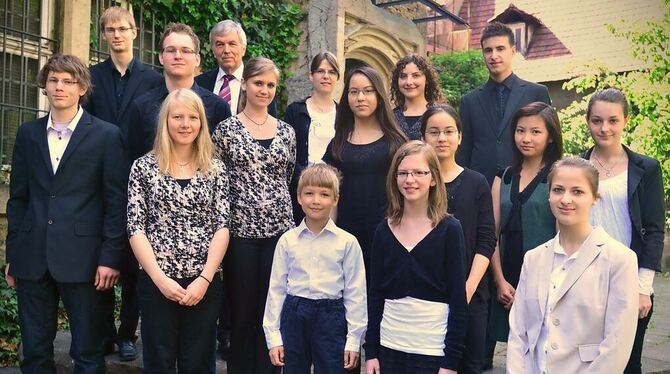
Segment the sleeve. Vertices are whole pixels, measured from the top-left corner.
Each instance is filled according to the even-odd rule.
[[[127,126],[128,136],[128,156],[131,162],[136,160],[142,156],[144,147],[143,142],[142,121],[140,109],[136,100],[131,105],[129,113],[128,128]]]
[[[10,194],[6,208],[7,223],[6,254],[6,261],[9,263],[15,262],[13,257],[17,255],[20,248],[16,248],[14,244],[18,231],[24,220],[30,198],[28,161],[30,157],[25,153],[30,149],[27,143],[28,139],[26,132],[27,130],[27,125],[21,125],[18,130],[12,156],[12,167],[10,177]]]
[[[340,167],[340,162],[335,159],[333,155],[333,140],[331,140],[327,147],[323,157],[322,160],[325,163],[339,169]]]
[[[127,165],[121,133],[117,127],[112,127],[110,133],[106,134],[106,138],[103,162],[103,195],[105,207],[103,222],[103,235],[98,264],[112,268],[119,269],[122,261],[123,250],[126,246],[126,218],[127,196],[126,192],[127,184]]]
[[[651,159],[654,163],[646,169],[640,184],[644,186],[644,192],[638,191],[635,197],[640,199],[641,214],[640,214],[642,230],[642,247],[638,254],[638,260],[640,268],[645,268],[657,271],[660,271],[660,265],[664,243],[665,217],[665,208],[662,175],[662,172],[658,160]]]
[[[230,208],[229,185],[228,174],[225,169],[225,167],[222,162],[216,170],[215,189],[214,193],[216,208],[216,226],[215,231],[217,231],[229,227],[230,217]]]
[[[384,305],[384,297],[382,293],[381,286],[383,279],[383,262],[380,257],[383,252],[382,248],[384,240],[383,235],[380,229],[381,225],[386,223],[386,221],[382,221],[376,230],[373,240],[371,251],[371,256],[369,265],[370,275],[369,277],[370,281],[368,293],[368,323],[364,347],[366,360],[378,358],[378,353],[380,345],[380,325],[383,313]]]
[[[129,238],[138,233],[146,233],[146,228],[148,217],[147,207],[148,193],[149,192],[145,185],[145,174],[142,170],[142,158],[134,162],[131,169],[128,185],[127,227],[127,233]]]
[[[286,174],[287,181],[287,185],[290,186],[296,164],[296,141],[295,132],[292,127],[285,123],[289,134],[288,133],[289,156]]]
[[[552,103],[551,99],[549,95],[549,92],[547,87],[543,85],[540,85],[540,89],[541,89],[539,96],[539,101],[541,101],[549,105],[552,105]]]
[[[639,293],[645,295],[650,296],[653,292],[653,284],[655,273],[655,271],[650,269],[644,268],[638,268],[638,283]]]
[[[287,255],[288,245],[285,233],[280,239],[277,244],[274,255],[270,279],[263,320],[263,328],[265,335],[268,349],[283,345],[280,329],[281,321],[281,313],[287,292],[288,274],[288,262]]]
[[[215,95],[214,94],[216,103],[215,112],[212,118],[212,123],[208,123],[210,135],[214,132],[220,123],[224,120],[232,116],[230,109],[229,104],[222,99]]]
[[[524,358],[529,348],[527,335],[526,320],[524,313],[525,300],[527,292],[528,263],[529,252],[527,252],[524,258],[519,280],[514,298],[515,300],[510,311],[509,318],[509,332],[507,346],[506,365],[508,373],[518,374],[524,372]],[[536,269],[536,271],[543,271],[543,269]]]
[[[496,243],[495,228],[491,190],[485,178],[482,175],[478,185],[478,200],[477,198],[479,209],[477,215],[477,231],[475,249],[475,253],[482,255],[489,259],[491,258],[494,252]]]
[[[638,318],[638,307],[639,301],[637,281],[637,261],[634,253],[623,246],[617,254],[613,253],[610,257],[611,263],[609,270],[609,284],[605,314],[604,338],[599,347],[599,355],[591,363],[587,371],[595,373],[609,373],[622,372],[626,365],[631,352],[634,340]]]
[[[212,141],[214,157],[220,160],[224,163],[226,167],[230,166],[226,159],[228,144],[225,134],[227,127],[227,123],[221,122],[216,128],[212,134]]]
[[[294,131],[294,137],[296,140],[296,165],[293,172],[290,187],[291,185],[294,190],[297,189],[297,185],[299,174],[304,166],[300,165],[303,161],[299,162],[298,157],[297,141],[298,135],[298,130],[296,126],[296,122],[297,120],[296,116],[297,110],[296,111],[297,106],[296,103],[291,103],[287,108],[284,116],[283,121],[290,125]]]
[[[452,223],[450,223],[446,233],[445,244],[448,260],[445,268],[447,276],[449,291],[449,310],[445,340],[444,356],[441,363],[441,368],[450,369],[456,371],[458,369],[465,346],[465,339],[468,315],[465,287],[465,247],[464,236],[460,224],[457,220],[453,219]]]
[[[460,146],[458,148],[456,156],[458,164],[465,167],[470,167],[473,144],[472,123],[468,104],[469,96],[467,95],[462,97],[459,109],[459,113],[461,118],[462,128],[462,137]]]
[[[358,352],[360,348],[360,343],[366,328],[367,322],[367,304],[365,270],[361,247],[355,237],[352,236],[350,243],[346,249],[343,261],[344,277],[344,284],[343,297],[348,328],[345,347],[346,351]]]

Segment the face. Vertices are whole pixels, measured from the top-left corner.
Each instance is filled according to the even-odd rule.
[[[136,29],[131,28],[130,24],[125,20],[121,20],[106,24],[104,30],[102,30],[102,39],[108,43],[110,50],[116,53],[127,52],[131,52],[133,45],[133,41],[137,35]]]
[[[405,201],[417,201],[428,200],[430,188],[436,184],[424,155],[419,153],[406,156],[400,163],[396,172],[396,177],[398,189],[405,199]]]
[[[201,120],[198,112],[186,105],[178,101],[173,101],[170,105],[168,113],[168,132],[170,137],[175,145],[191,145],[196,139],[200,131],[201,125]]]
[[[597,101],[592,105],[590,118],[588,120],[588,124],[591,135],[597,145],[602,147],[617,146],[621,145],[621,139],[627,120],[624,116],[623,109],[621,104],[602,101]]]
[[[187,34],[177,33],[173,33],[164,38],[163,50],[159,55],[159,61],[164,67],[164,72],[167,76],[177,78],[185,78],[194,76],[195,68],[200,64],[200,56],[195,50],[195,46],[193,41]]]
[[[301,206],[303,211],[308,219],[319,222],[327,220],[333,207],[337,204],[338,198],[331,189],[323,187],[311,186],[304,186],[298,196],[298,201]]]
[[[596,198],[591,186],[583,170],[572,167],[561,167],[556,170],[550,187],[549,202],[551,210],[560,225],[568,226],[587,223],[589,222],[589,214],[591,206],[595,204]]]
[[[52,72],[54,71],[48,73],[45,89],[49,103],[52,109],[61,110],[66,110],[75,107],[77,107],[80,99],[86,92],[86,90],[80,86],[72,74],[65,72]]]
[[[252,77],[247,80],[242,79],[242,89],[246,91],[247,99],[247,104],[250,105],[262,107],[267,107],[271,102],[275,95],[278,78],[275,72],[271,71],[267,71],[263,73]]]
[[[332,93],[333,90],[338,78],[337,73],[335,70],[325,58],[320,63],[317,70],[309,73],[309,79],[312,83],[315,91],[325,93]]]
[[[232,74],[242,63],[242,58],[244,57],[246,50],[246,46],[242,45],[237,31],[233,30],[224,34],[220,34],[214,37],[213,52],[219,66],[228,74]]]
[[[408,63],[402,71],[400,72],[398,80],[399,89],[402,95],[407,99],[411,99],[425,95],[426,77],[424,73],[413,63]]]
[[[483,50],[482,48],[484,61],[491,76],[495,79],[505,79],[512,71],[512,62],[515,51],[515,46],[511,45],[507,36],[496,36],[485,39],[482,44]]]
[[[364,74],[356,73],[350,79],[348,94],[348,103],[355,117],[360,118],[368,118],[374,114],[377,108],[377,93],[372,83]]]
[[[521,117],[517,123],[514,137],[516,146],[524,157],[525,158],[541,157],[550,142],[549,135],[545,122],[539,115],[532,115],[534,116]]]
[[[458,130],[455,120],[452,116],[445,112],[438,112],[430,117],[427,122],[426,131],[424,135],[424,141],[434,147],[439,159],[449,159],[455,157],[456,152],[461,141],[461,134]]]

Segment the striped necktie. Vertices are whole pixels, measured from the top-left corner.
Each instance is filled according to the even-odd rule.
[[[227,75],[227,74],[223,76],[223,83],[218,95],[226,101],[226,103],[230,104],[231,98],[231,93],[230,84],[229,86],[230,81],[235,79],[236,78],[232,75]]]

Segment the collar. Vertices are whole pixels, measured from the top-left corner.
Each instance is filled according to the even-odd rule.
[[[126,69],[126,73],[124,76],[131,74],[135,67],[136,63],[136,59],[133,57],[130,62]],[[110,56],[109,60],[113,71],[120,75],[120,73],[116,67],[116,66]]]
[[[66,128],[72,132],[74,132],[75,129],[83,114],[83,110],[81,106],[80,105],[76,114]],[[50,113],[47,117],[47,132],[50,129],[57,131],[53,125],[52,119]]]
[[[241,82],[242,77],[244,68],[244,63],[242,63],[232,74],[235,78],[236,79]],[[220,66],[218,70],[216,81],[222,80],[225,74],[226,76],[226,74]]]
[[[501,85],[505,86],[510,91],[513,84],[516,80],[517,79],[516,75],[512,72],[506,79],[499,83],[495,81],[490,77],[489,78],[486,84],[488,88],[495,90],[496,86]]]
[[[603,245],[607,238],[603,236],[604,230],[600,226],[596,226],[587,237],[580,246],[578,250],[573,253],[568,259],[576,259],[583,248],[592,243],[597,246]],[[560,255],[567,256],[564,249],[560,243],[559,237],[560,232],[558,232],[555,237],[553,248],[553,252]]]
[[[330,217],[327,223],[324,227],[321,232],[315,234],[311,232],[311,230],[306,226],[305,217],[297,228],[299,237],[300,236],[302,236],[305,232],[306,231],[316,237],[320,236],[320,235],[326,231],[333,233],[335,233],[337,228],[337,227],[333,221]]]

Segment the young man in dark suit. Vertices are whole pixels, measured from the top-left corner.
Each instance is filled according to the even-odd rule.
[[[456,158],[459,164],[484,174],[490,185],[498,171],[503,169],[511,163],[513,140],[509,129],[511,117],[520,108],[532,102],[540,101],[551,104],[547,88],[542,85],[526,81],[515,75],[512,70],[512,61],[516,52],[514,35],[509,27],[501,23],[494,22],[487,25],[483,31],[481,39],[483,58],[490,75],[489,79],[485,84],[470,91],[461,99],[460,112],[463,129],[462,141]]]
[[[56,373],[53,357],[53,341],[56,335],[58,302],[62,301],[68,316],[72,338],[70,354],[74,362],[74,372],[89,373],[104,373],[103,320],[101,316],[100,292],[112,288],[118,279],[121,256],[126,235],[126,193],[127,185],[122,138],[118,127],[93,117],[80,107],[80,102],[91,92],[90,70],[75,56],[57,54],[51,57],[39,73],[38,83],[49,100],[50,112],[46,117],[24,123],[19,127],[13,152],[10,192],[7,208],[8,233],[6,243],[7,266],[5,275],[8,285],[16,289],[18,294],[19,318],[23,348],[22,373]]]
[[[211,29],[209,37],[213,53],[216,59],[218,66],[197,76],[196,83],[202,87],[220,96],[230,105],[232,115],[239,113],[242,109],[240,100],[242,75],[244,68],[243,58],[246,52],[247,40],[246,34],[241,25],[233,20],[225,20],[219,22]],[[273,117],[277,117],[276,95],[268,107],[268,111]]]
[[[108,44],[110,57],[104,61],[91,67],[93,90],[87,102],[83,106],[85,110],[94,116],[118,126],[126,143],[130,106],[134,99],[162,83],[163,79],[161,75],[133,57],[133,41],[137,35],[134,18],[127,9],[115,6],[105,10],[99,20],[101,36]],[[114,342],[118,345],[120,360],[125,361],[134,360],[138,356],[135,344],[139,313],[136,288],[137,282],[138,264],[128,245],[124,251],[120,277],[122,289],[120,315],[120,325],[117,332],[114,320],[114,306],[115,302],[113,290],[107,291],[103,297],[107,300],[106,316],[107,328],[106,351],[112,351]]]

